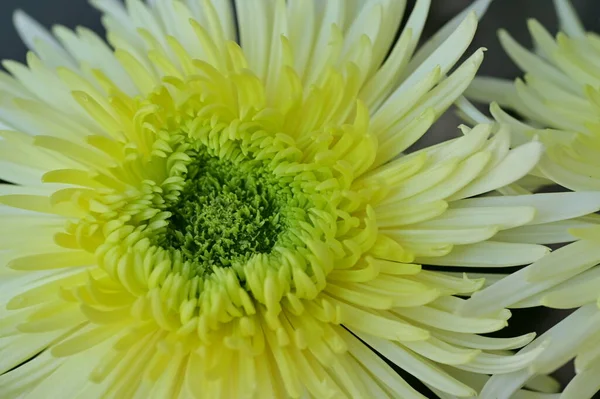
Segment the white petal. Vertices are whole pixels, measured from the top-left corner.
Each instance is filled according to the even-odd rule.
[[[352,22],[350,26],[344,34],[344,45],[341,62],[350,49],[357,44],[362,35],[366,35],[372,45],[376,42],[383,19],[383,7],[381,3],[374,0],[373,2],[365,3],[360,12]]]
[[[554,0],[554,4],[559,18],[560,27],[562,31],[573,37],[585,37],[586,33],[584,28],[573,7],[568,0]]]
[[[587,175],[574,172],[560,164],[561,163],[554,162],[547,157],[544,157],[538,166],[543,175],[562,186],[572,190],[583,191],[600,190],[600,180]]]
[[[514,102],[516,95],[516,91],[514,86],[514,82],[506,79],[491,77],[485,77],[476,77],[465,92],[466,97],[477,102],[488,103],[493,101],[497,102],[500,106],[505,107],[514,108]]]
[[[190,21],[193,17],[191,11],[182,2],[164,1],[159,1],[147,21],[152,21],[158,26],[154,27],[156,32],[162,31],[165,32],[156,38],[162,44],[164,51],[176,65],[177,63],[177,57],[172,53],[171,46],[166,43],[167,35],[172,36],[180,43],[184,46],[193,57],[197,55],[203,59],[210,59],[210,57],[202,57],[206,52],[200,44],[198,38],[193,29]],[[216,17],[210,3],[205,3],[203,9],[202,27],[207,31],[208,35],[217,47],[217,51],[223,50],[224,44],[222,38],[222,31],[213,28]],[[210,63],[218,68],[220,64],[217,60]],[[222,54],[217,53],[217,56],[221,62],[223,58]]]
[[[449,199],[456,199],[468,197],[491,191],[511,183],[526,175],[536,165],[542,154],[544,148],[540,143],[532,142],[512,149],[503,160],[488,173],[479,177],[470,184],[458,192],[452,195]]]
[[[394,203],[416,195],[429,189],[450,176],[457,167],[457,163],[455,162],[447,161],[447,162],[434,165],[430,168],[422,170],[410,177],[404,180],[401,185],[393,188],[385,199],[381,201],[381,205],[385,204]]]
[[[584,266],[591,267],[597,262],[599,249],[590,258],[590,246],[586,244],[582,245],[580,241],[562,248],[542,258],[537,262],[530,266],[513,273],[492,285],[472,295],[462,306],[461,313],[475,316],[484,314],[510,306],[531,297],[559,284],[576,274],[578,269]],[[540,265],[551,272],[555,269],[562,269],[567,265],[576,270],[569,273],[564,273],[554,277],[549,277],[542,281],[532,282],[528,280],[532,266]]]
[[[533,137],[534,127],[528,125],[518,120],[501,109],[499,105],[495,102],[490,105],[490,112],[492,115],[499,123],[509,125],[510,129],[511,143],[515,146],[523,144],[530,141]]]
[[[540,57],[530,52],[519,44],[505,31],[501,30],[499,33],[499,38],[502,45],[505,50],[514,62],[525,72],[534,73],[543,78],[551,81],[565,89],[572,92],[578,92],[578,88],[574,87],[570,79],[558,69]]]
[[[455,366],[456,367],[463,370],[484,374],[499,374],[508,373],[519,370],[526,367],[542,353],[547,347],[549,342],[548,341],[530,351],[513,355],[499,355],[484,353],[482,353],[469,363]]]
[[[579,307],[589,303],[593,303],[599,297],[598,288],[600,285],[600,267],[594,267],[556,286],[544,293],[540,300],[541,304],[548,307],[564,309]]]
[[[0,195],[22,194],[35,195],[43,195],[48,196],[52,194],[56,189],[46,184],[32,185],[26,185],[4,184],[0,183]]]
[[[419,274],[412,278],[429,286],[433,286],[437,290],[441,291],[445,294],[451,295],[458,294],[468,294],[481,288],[484,282],[484,279],[470,279],[464,272],[461,276],[456,276],[437,271],[433,272],[425,270],[422,270]]]
[[[427,341],[405,343],[406,347],[416,353],[424,357],[432,360],[438,363],[452,365],[457,365],[469,363],[478,355],[480,351],[476,350],[457,347],[449,344],[431,336]]]
[[[371,73],[380,67],[385,58],[387,62],[386,56],[391,53],[391,47],[395,42],[397,30],[401,23],[404,16],[404,13],[407,5],[405,1],[396,1],[384,0],[379,2],[383,8],[383,18],[377,38],[373,41],[373,63]],[[410,22],[408,20],[403,31],[407,29]],[[359,0],[360,3],[366,4],[370,3],[363,0]]]
[[[388,235],[401,243],[405,241],[418,244],[420,243],[447,244],[470,244],[486,240],[491,237],[497,232],[497,228],[493,227],[482,227],[484,228],[462,229],[452,229],[444,230],[440,229],[428,230],[423,229],[415,230],[404,229],[392,230],[384,230],[385,234]]]
[[[46,171],[42,171],[22,165],[0,160],[0,180],[2,180],[16,184],[27,186],[35,186],[42,185],[42,177]]]
[[[535,337],[535,332],[512,338],[504,338],[488,337],[472,334],[438,330],[437,329],[432,332],[433,335],[438,337],[449,343],[470,348],[486,350],[504,350],[521,348],[531,342]]]
[[[55,27],[53,30],[55,34],[72,55],[80,64],[86,63],[102,71],[122,90],[126,93],[132,95],[138,94],[128,75],[115,58],[113,50],[108,47],[105,42],[101,39],[93,32],[85,28],[79,28],[77,34],[63,27]]]
[[[163,25],[160,20],[161,12],[153,12],[153,9],[146,5],[140,0],[126,0],[127,9],[131,22],[134,26],[137,29],[141,28],[147,31],[160,43],[165,47],[165,41],[166,33]],[[157,2],[157,7],[159,3],[166,3],[164,2]]]
[[[399,77],[404,68],[407,64],[411,53],[414,50],[412,40],[415,34],[411,25],[411,20],[421,9],[417,3],[413,10],[406,25],[382,65],[380,65],[380,48],[376,45],[373,50],[372,74],[361,89],[359,97],[364,101],[366,106],[374,113],[379,108],[382,103],[397,86]],[[389,1],[385,4],[401,7],[405,6],[404,2]],[[383,40],[383,34],[379,38]]]
[[[464,91],[475,74],[483,59],[483,50],[479,49],[447,78],[426,94],[421,99],[405,116],[392,126],[384,133],[393,134],[402,133],[404,128],[429,109],[433,110],[436,117],[441,115]],[[387,141],[382,140],[377,160],[378,163],[390,160],[415,142],[421,135],[412,135],[410,140],[403,140],[397,146],[393,137]],[[394,97],[393,94],[390,99]],[[382,109],[386,107],[385,104]]]
[[[403,82],[391,97],[402,95],[405,90],[421,80],[436,66],[440,66],[442,75],[445,75],[465,51],[473,38],[477,25],[477,16],[473,13],[469,13],[453,32],[445,38],[444,42],[423,61]]]
[[[490,152],[492,154],[492,158],[486,167],[484,173],[489,172],[502,162],[509,152],[511,147],[510,132],[507,126],[500,125],[494,135],[488,141],[484,147],[483,150]]]
[[[547,257],[536,262],[528,267],[526,277],[529,281],[538,282],[549,279],[570,277],[576,274],[586,270],[600,262],[600,247],[596,241],[582,240],[568,245],[557,250]]]
[[[348,345],[348,350],[352,356],[385,385],[395,394],[399,397],[410,399],[424,399],[426,398],[419,394],[408,384],[378,356],[362,342],[348,332],[344,329],[340,329],[340,333],[344,338]]]
[[[498,374],[489,379],[481,391],[480,396],[482,398],[507,399],[516,398],[515,392],[519,390],[525,384],[527,380],[533,376],[533,373],[525,369],[506,374]]]
[[[288,5],[289,38],[294,57],[294,63],[295,69],[302,77],[308,62],[315,35],[315,30],[316,18],[314,9],[315,5],[313,0],[289,0]]]
[[[17,10],[13,16],[13,22],[22,40],[30,50],[35,51],[46,64],[54,68],[61,66],[66,66],[77,69],[77,64],[74,60],[48,31],[35,20],[21,10]]]
[[[558,112],[563,113],[564,117],[578,119],[582,126],[587,122],[586,118],[593,118],[595,111],[595,105],[586,98],[582,93],[576,94],[571,91],[566,90],[551,81],[542,78],[534,74],[527,74],[525,78],[527,86],[532,89],[540,96],[546,100],[545,103],[549,108],[554,109]],[[515,110],[519,111],[522,108],[528,108],[529,104],[524,103],[521,101],[515,101]],[[569,68],[577,68],[576,65],[569,64]],[[579,79],[581,75],[576,73],[575,77]]]
[[[579,193],[550,193],[516,196],[499,196],[468,199],[453,202],[449,205],[453,208],[485,207],[504,206],[524,206],[536,208],[536,213],[534,219],[529,223],[530,225],[546,223],[578,217],[598,211],[600,208],[600,193],[596,192],[581,192]]]
[[[445,213],[447,207],[447,203],[443,201],[435,201],[427,203],[426,202],[413,205],[406,205],[398,206],[398,204],[391,204],[387,206],[379,207],[375,208],[378,226],[383,229],[416,224],[420,222],[428,220]]]
[[[565,220],[543,224],[524,226],[515,228],[498,233],[495,237],[498,241],[521,243],[542,244],[553,244],[570,242],[576,240],[576,237],[570,234],[569,230],[573,228],[582,228],[594,226],[594,224],[574,219],[576,220]]]
[[[2,361],[0,364],[0,375],[15,367],[27,361],[45,349],[50,344],[64,333],[64,330],[55,331],[37,334],[20,334],[10,337],[4,338],[0,338],[0,353],[2,357]]]
[[[398,129],[392,129],[392,127],[408,114],[417,102],[418,103],[432,87],[439,82],[441,76],[438,68],[434,68],[428,75],[414,85],[403,96],[391,97],[380,107],[376,111],[373,116],[372,125],[373,131],[383,140],[389,140],[393,135],[398,134]],[[416,114],[412,112],[413,119]],[[406,125],[410,123],[410,122],[404,124]]]
[[[546,375],[539,375],[532,378],[526,383],[525,388],[531,389],[543,393],[549,393],[553,394],[561,391],[561,384],[557,380],[550,376]],[[548,396],[544,396],[544,398],[548,398]]]
[[[279,0],[274,2],[273,7],[273,24],[271,32],[270,45],[271,45],[268,63],[266,81],[267,95],[276,98],[278,96],[271,93],[276,92],[276,88],[280,81],[280,74],[283,67],[285,66],[282,51],[281,36],[289,37],[288,19],[286,12],[286,6],[284,1]]]
[[[223,30],[226,40],[236,41],[236,32],[234,16],[233,9],[233,3],[229,0],[211,0],[214,6],[219,17],[219,21]]]
[[[479,273],[467,272],[469,273],[461,272],[445,272],[445,274],[456,277],[463,276],[461,275],[466,274],[469,278],[474,279],[483,279],[484,283],[481,288],[482,289],[486,288],[489,286],[494,284],[509,275],[505,273],[487,273],[483,272]],[[470,294],[464,296],[470,296]]]
[[[600,331],[596,330],[592,335],[588,341],[590,345],[586,345],[579,352],[575,360],[575,370],[577,374],[585,371],[595,367],[599,363],[600,359],[600,347],[597,343],[600,336]]]
[[[320,21],[320,25],[315,25],[316,29],[310,57],[302,80],[306,84],[314,83],[321,75],[327,65],[328,56],[328,47],[332,38],[332,25],[336,25],[339,29],[343,28],[345,9],[346,3],[342,0],[332,0],[325,2],[316,2],[324,7]],[[257,21],[253,20],[251,25],[254,27]]]
[[[191,17],[204,27],[211,36],[217,43],[218,46],[223,46],[222,40],[237,41],[234,15],[233,8],[233,2],[229,0],[186,0],[184,8],[182,3],[174,3],[174,7],[177,12],[181,14],[181,10],[184,9],[188,12],[185,14],[191,13]],[[189,25],[187,17],[184,25]]]
[[[392,342],[364,334],[356,334],[385,357],[422,381],[446,392],[461,396],[474,396],[476,391],[465,385],[453,378],[430,362]]]
[[[576,130],[581,129],[581,124],[568,118],[561,114],[560,110],[552,111],[548,100],[546,99],[532,87],[524,83],[521,79],[517,79],[515,86],[516,92],[520,103],[525,105],[518,108],[520,113],[529,119],[542,125],[545,125],[560,129],[569,130]],[[600,80],[597,81],[600,85]]]
[[[530,174],[521,179],[517,184],[510,185],[515,187],[519,192],[518,194],[511,194],[514,195],[530,195],[539,190],[544,186],[548,186],[554,184],[549,179],[532,174]],[[535,174],[535,171],[531,172]]]
[[[427,17],[431,0],[417,0],[411,13],[401,34],[381,69],[376,74],[374,79],[366,84],[368,89],[380,93],[376,98],[366,97],[367,104],[372,104],[372,109],[378,109],[391,92],[396,89],[398,84],[402,83],[401,76],[413,53],[417,45]],[[383,83],[384,82],[388,82],[388,88]],[[414,88],[420,83],[416,82]],[[438,79],[442,74],[438,73]],[[396,99],[392,101],[397,101],[400,99]]]
[[[534,19],[529,19],[527,23],[528,28],[533,40],[534,44],[535,51],[543,56],[548,59],[551,59],[553,55],[558,48],[558,46],[553,35],[548,32],[540,22]]]
[[[486,143],[492,132],[492,125],[488,124],[479,124],[471,129],[461,137],[443,142],[441,144],[425,148],[422,150],[411,154],[411,155],[423,152],[427,154],[427,163],[432,164],[449,160],[452,158],[462,159],[482,149]]]
[[[477,207],[467,208],[449,209],[440,216],[436,218],[418,224],[418,228],[438,228],[442,229],[451,227],[458,228],[492,226],[496,226],[501,229],[508,229],[526,224],[533,220],[535,213],[535,208],[531,207],[518,206],[512,207],[490,206],[492,207]]]
[[[417,261],[424,264],[446,266],[477,267],[498,267],[517,266],[531,263],[539,259],[549,252],[548,248],[538,245],[505,243],[493,241],[487,241],[479,243],[468,245],[455,246],[448,255],[437,257],[419,257]]]
[[[84,353],[69,357],[55,370],[45,378],[40,380],[39,384],[32,388],[28,393],[32,398],[49,397],[76,397],[81,389],[89,382],[89,375],[98,364],[98,360],[111,350],[111,346],[115,339],[109,339],[107,342],[94,346]],[[63,383],[66,379],[70,382],[67,384]]]
[[[548,374],[554,371],[576,355],[579,347],[584,346],[586,340],[597,333],[598,322],[600,321],[600,313],[594,303],[580,308],[554,326],[521,351],[527,351],[536,347],[544,341],[550,341],[551,345],[540,357],[535,360],[531,366],[532,370],[539,374]],[[593,327],[592,331],[589,327]]]
[[[473,317],[493,312],[512,305],[526,298],[528,298],[551,287],[560,283],[564,279],[555,279],[533,284],[528,282],[525,278],[526,273],[525,268],[513,273],[478,292],[475,293],[463,303],[459,313],[474,316]]]
[[[505,320],[479,317],[475,318],[468,317],[464,317],[428,306],[422,306],[413,308],[395,308],[392,312],[398,315],[402,318],[407,318],[415,321],[420,324],[437,328],[442,330],[463,333],[470,333],[479,334],[497,331],[508,324]]]
[[[119,34],[122,38],[138,48],[143,48],[143,42],[139,37],[132,22],[130,17],[127,13],[123,3],[117,0],[90,0],[90,4],[105,14],[103,22],[111,28],[106,30],[112,31]]]
[[[480,173],[484,168],[490,159],[490,154],[485,152],[479,152],[469,157],[460,163],[451,175],[440,183],[415,196],[406,199],[403,203],[414,204],[445,199],[450,197],[455,193],[468,185],[477,178]]]
[[[594,366],[579,373],[571,380],[563,392],[561,399],[591,399],[600,389],[600,378],[597,377],[600,375],[600,362],[597,362]]]
[[[480,397],[485,398],[510,399],[513,393],[521,387],[537,372],[541,374],[552,371],[574,356],[579,345],[578,339],[584,336],[583,332],[589,324],[588,319],[599,312],[591,305],[579,309],[560,322],[519,352],[525,352],[533,349],[545,342],[550,342],[549,346],[535,361],[535,365],[547,365],[544,370],[536,368],[534,371],[530,368],[507,374],[499,374],[492,377],[486,384],[481,392]]]
[[[469,6],[447,23],[423,44],[422,44],[417,52],[414,56],[409,66],[409,71],[411,71],[418,66],[436,49],[440,46],[440,43],[444,42],[457,28],[462,21],[471,14],[475,15],[476,19],[480,19],[486,11],[492,0],[477,0],[472,2]]]
[[[455,103],[456,107],[459,108],[457,112],[461,118],[470,123],[474,125],[479,124],[488,124],[493,122],[493,120],[484,114],[471,103],[465,96],[461,96]]]

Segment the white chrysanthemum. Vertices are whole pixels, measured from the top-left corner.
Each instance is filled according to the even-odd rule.
[[[597,69],[600,58],[600,35],[585,31],[568,1],[555,0],[562,28],[555,39],[537,20],[529,20],[528,25],[534,43],[535,51],[530,51],[520,45],[503,29],[499,34],[500,41],[509,56],[525,73],[524,79],[518,78],[515,82],[491,77],[477,77],[466,92],[467,96],[476,101],[489,101],[491,114],[498,122],[510,125],[514,144],[518,144],[536,137],[546,146],[546,154],[530,181],[539,185],[556,183],[573,190],[600,190],[600,158],[596,155],[600,150],[600,123],[597,118],[600,111],[600,74]],[[463,108],[469,119],[481,122],[488,120],[473,109]],[[520,121],[506,112],[502,108],[513,110],[525,119]]]
[[[600,36],[591,32],[586,32],[570,4],[564,0],[554,0],[562,29],[555,39],[536,21],[530,21],[529,26],[536,52],[530,52],[518,44],[504,31],[500,33],[500,39],[508,54],[526,73],[524,80],[519,79],[514,83],[492,78],[477,78],[467,93],[475,100],[498,100],[491,107],[491,113],[497,121],[511,126],[516,142],[536,136],[548,147],[546,155],[535,170],[521,185],[533,190],[540,185],[555,183],[572,190],[600,190]],[[598,214],[585,217],[544,226],[544,232],[535,239],[531,236],[532,230],[528,227],[512,231],[512,239],[534,243],[562,243],[578,240],[557,250],[525,268],[500,280],[493,285],[473,295],[464,305],[461,314],[474,316],[500,310],[505,307],[519,308],[543,305],[558,309],[580,308],[524,349],[523,354],[544,342],[551,341],[549,348],[526,369],[513,373],[492,378],[482,392],[484,397],[507,398],[533,375],[550,373],[575,357],[576,375],[564,390],[560,398],[577,399],[591,398],[600,388],[600,231]],[[488,120],[463,100],[461,104],[466,117],[482,122]],[[502,110],[501,106],[513,110],[525,119],[519,121]],[[525,192],[518,185],[504,192]]]
[[[88,30],[56,28],[52,36],[20,12],[16,14],[16,26],[31,49],[26,66],[6,61],[10,74],[1,74],[0,177],[16,185],[0,185],[0,397],[5,398],[144,398],[421,397],[368,346],[442,395],[473,396],[486,375],[520,370],[540,354],[542,347],[518,356],[503,351],[527,345],[533,335],[498,340],[480,335],[504,328],[511,313],[503,309],[480,317],[461,317],[455,313],[464,301],[456,296],[479,290],[484,281],[421,268],[421,263],[442,266],[513,266],[534,262],[549,251],[544,246],[511,240],[511,230],[539,227],[600,209],[600,193],[468,198],[504,187],[530,172],[540,158],[543,146],[533,141],[510,150],[509,130],[483,125],[463,129],[463,137],[407,155],[402,155],[466,88],[482,60],[481,49],[446,77],[476,31],[476,14],[465,12],[415,53],[430,1],[418,1],[397,41],[393,40],[405,7],[404,1],[237,0],[235,17],[227,0],[139,1],[94,0],[103,13],[111,48]],[[478,1],[472,8],[481,13],[489,1]]]

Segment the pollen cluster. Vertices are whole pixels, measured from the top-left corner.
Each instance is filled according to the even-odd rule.
[[[194,154],[196,159],[188,167],[186,178],[187,182],[178,199],[167,207],[171,215],[163,237],[157,241],[160,246],[182,252],[184,259],[196,265],[197,274],[211,273],[203,269],[213,267],[226,267],[242,262],[255,253],[267,254],[271,251],[284,227],[285,221],[281,216],[283,209],[292,198],[291,189],[283,182],[277,182],[273,175],[263,171],[259,162],[223,162],[219,158],[206,155]]]

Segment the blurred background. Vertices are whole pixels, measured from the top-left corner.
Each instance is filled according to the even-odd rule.
[[[528,18],[538,19],[550,32],[557,32],[557,20],[552,2],[548,0],[495,0],[479,24],[479,28],[468,54],[480,47],[488,48],[479,74],[513,79],[520,75],[519,71],[502,50],[496,35],[499,28],[505,28],[521,43],[527,47],[532,46],[526,24]],[[85,26],[103,35],[104,30],[100,22],[100,14],[83,0],[0,0],[0,35],[2,42],[0,49],[0,59],[11,59],[23,62],[27,50],[19,38],[12,24],[12,14],[15,9],[22,9],[46,27],[58,24],[73,28],[79,25]],[[540,333],[546,330],[569,313],[568,311],[559,311],[543,309],[528,309],[513,312],[513,317],[510,321],[510,327],[502,332],[503,336],[527,333],[533,330]],[[472,0],[431,0],[430,15],[424,32],[423,41],[436,32],[439,28],[472,2]],[[462,122],[451,109],[436,124],[428,134],[418,143],[418,147],[427,146],[458,135],[456,127]],[[600,0],[571,0],[587,29],[591,31],[600,32]],[[573,368],[570,364],[555,372],[556,378],[564,384],[573,377]],[[409,10],[415,2],[409,0]]]

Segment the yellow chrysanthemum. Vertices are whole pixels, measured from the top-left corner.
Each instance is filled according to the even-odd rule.
[[[408,155],[401,155],[465,89],[482,61],[481,49],[446,77],[471,40],[476,27],[476,14],[464,12],[414,55],[430,2],[419,0],[397,42],[393,40],[405,7],[402,1],[235,1],[237,18],[226,0],[138,1],[93,0],[103,12],[111,49],[88,30],[56,28],[53,37],[20,12],[16,14],[16,26],[31,49],[26,66],[6,61],[7,74],[0,76],[1,106],[0,177],[16,185],[0,185],[1,260],[0,285],[0,395],[4,398],[131,398],[422,397],[400,378],[371,348],[442,395],[472,396],[487,374],[517,371],[537,357],[543,346],[521,356],[503,352],[527,344],[534,335],[502,339],[476,335],[502,329],[511,313],[503,310],[474,318],[454,314],[464,301],[453,294],[469,294],[481,287],[484,281],[421,268],[420,263],[443,266],[512,266],[533,262],[548,252],[546,246],[514,242],[509,231],[587,214],[600,208],[600,193],[470,198],[516,181],[528,173],[540,158],[541,145],[534,141],[511,150],[508,130],[484,125],[463,129],[463,137]],[[481,13],[488,2],[478,1],[471,8]],[[559,213],[570,202],[578,204]]]
[[[524,81],[518,79],[515,84],[494,78],[477,78],[467,93],[476,100],[500,100],[491,105],[491,112],[497,121],[510,125],[517,141],[536,136],[546,145],[547,153],[524,185],[536,186],[555,183],[572,190],[600,190],[600,73],[598,67],[600,59],[600,36],[591,32],[586,32],[569,2],[565,0],[554,0],[562,30],[555,39],[535,20],[528,23],[537,52],[530,52],[518,44],[505,32],[500,32],[500,39],[508,54],[526,73]],[[543,342],[552,341],[550,347],[527,368],[521,371],[491,378],[481,394],[485,397],[508,398],[533,375],[550,373],[575,357],[576,374],[559,398],[566,399],[590,399],[600,388],[600,288],[600,228],[598,215],[592,214],[587,217],[546,225],[546,241],[529,240],[540,243],[562,243],[577,240],[483,290],[464,303],[461,314],[475,316],[509,307],[517,308],[543,305],[558,309],[580,308],[524,349],[522,353],[535,349]],[[463,100],[463,109],[468,117],[480,121],[488,120]],[[511,108],[525,119],[519,121],[502,110],[501,106]],[[524,192],[522,188],[515,186],[506,192]],[[525,226],[523,238],[531,233]]]

